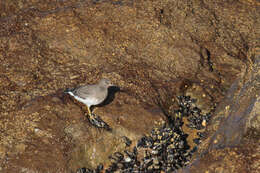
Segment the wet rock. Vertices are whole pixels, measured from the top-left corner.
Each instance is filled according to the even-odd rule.
[[[111,172],[162,172],[160,171],[168,172],[172,172],[184,167],[188,165],[194,152],[197,150],[197,146],[192,148],[188,143],[187,138],[189,135],[184,132],[182,128],[183,124],[184,117],[193,117],[194,121],[200,120],[205,116],[200,114],[201,110],[197,107],[195,98],[194,100],[189,96],[182,95],[177,97],[178,99],[178,109],[174,110],[174,115],[167,115],[168,120],[166,124],[166,122],[162,122],[160,127],[155,127],[148,135],[144,135],[136,142],[136,146],[127,149],[122,152],[115,152],[107,157],[111,161],[104,171],[108,173]],[[202,142],[202,138],[206,139],[204,133],[198,132],[199,137],[192,140],[197,145],[198,145]],[[122,136],[125,140],[123,142],[127,139],[128,143],[131,142],[126,136]],[[94,172],[94,169],[87,169],[88,172]],[[199,113],[199,116],[194,116],[194,112]],[[171,117],[173,116],[179,117],[178,119]],[[117,146],[121,146],[118,143]]]
[[[252,123],[252,119],[258,120],[259,116],[255,111],[259,109],[258,104],[259,97],[258,94],[260,90],[259,85],[260,80],[259,76],[260,68],[260,60],[258,52],[253,52],[252,57],[255,63],[254,63],[249,71],[241,74],[242,78],[234,82],[222,103],[216,108],[216,114],[212,120],[211,124],[208,128],[208,134],[212,134],[201,147],[199,152],[205,155],[201,158],[197,158],[190,169],[183,170],[183,172],[199,172],[203,171],[214,172],[218,171],[233,172],[259,172],[259,169],[257,161],[260,157],[259,152],[259,127]],[[231,165],[236,165],[235,167]]]
[[[258,60],[252,55],[247,52],[259,45],[259,32],[256,28],[259,24],[258,1],[223,1],[219,0],[215,2],[167,1],[77,1],[71,1],[44,2],[32,1],[18,3],[11,1],[2,1],[0,5],[0,123],[0,146],[5,148],[2,152],[0,160],[2,172],[16,172],[22,170],[29,172],[69,172],[74,171],[84,166],[94,169],[108,155],[125,149],[125,143],[120,142],[123,135],[129,137],[132,141],[132,145],[136,144],[139,138],[151,130],[157,124],[153,121],[160,121],[166,117],[161,112],[171,115],[175,105],[176,96],[185,94],[197,99],[198,107],[205,112],[200,113],[203,115],[224,98],[231,91],[241,87],[244,94],[251,98],[251,94],[243,91],[255,90],[249,87],[250,83],[233,83],[239,79],[246,81],[256,72],[247,73]],[[109,78],[120,87],[121,92],[115,94],[114,101],[93,111],[113,129],[110,133],[88,126],[84,113],[84,109],[62,94],[62,90],[87,83],[94,83],[103,77]],[[253,111],[249,109],[244,113],[251,112],[251,118],[245,120],[248,129],[258,129],[257,107],[253,108],[254,99],[244,98],[240,100],[236,97],[239,104],[229,105],[225,102],[233,101],[227,99],[218,110],[225,116],[214,118],[209,133],[210,140],[212,133],[216,132],[222,119],[226,119],[231,123],[237,119],[234,115],[227,119],[230,109],[241,116],[244,109],[251,106]],[[212,144],[213,148],[221,146],[223,140],[225,146],[229,145],[232,128],[225,127],[219,134],[231,131],[223,138],[218,138],[220,143]],[[195,123],[202,125],[202,130],[212,122],[205,120]],[[192,131],[187,140],[191,141],[197,137],[197,131]],[[154,101],[156,97],[163,100],[160,109]],[[159,160],[147,159],[145,164],[149,165],[153,160],[157,164]],[[240,135],[234,135],[237,142],[241,141]],[[27,146],[16,148],[16,144],[24,144]],[[148,169],[158,169],[156,164]],[[251,131],[248,136],[256,134]],[[234,98],[231,93],[230,98]]]

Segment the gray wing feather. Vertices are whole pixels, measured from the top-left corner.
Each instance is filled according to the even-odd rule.
[[[73,91],[73,95],[74,94],[79,97],[84,99],[88,97],[93,95],[93,87],[95,86],[82,86],[78,88],[77,88]]]

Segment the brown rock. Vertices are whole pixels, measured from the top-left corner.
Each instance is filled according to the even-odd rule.
[[[0,1],[0,142],[3,152],[8,151],[8,164],[4,154],[0,154],[0,172],[70,172],[82,166],[92,167],[101,162],[107,162],[107,154],[124,149],[120,137],[126,134],[134,143],[143,134],[148,132],[155,124],[165,118],[157,104],[158,99],[165,103],[163,109],[170,109],[176,95],[187,94],[195,97],[202,108],[207,111],[214,105],[221,103],[209,129],[209,139],[201,149],[214,148],[222,145],[227,146],[244,140],[242,134],[256,138],[255,134],[248,129],[259,129],[258,106],[258,82],[254,64],[258,63],[257,56],[250,52],[259,44],[259,32],[256,28],[259,24],[259,3],[255,1],[178,1],[94,1],[70,1],[49,2],[29,1],[24,2]],[[103,77],[108,77],[121,88],[122,92],[116,93],[112,102],[93,111],[114,129],[111,133],[96,129],[89,124],[82,109],[61,92],[66,89],[87,83],[94,83]],[[212,165],[211,170],[222,171],[224,166],[232,168],[229,164],[244,162],[244,151],[253,154],[257,149],[247,147],[246,143],[238,150],[240,159],[226,164],[221,158],[231,159],[232,148],[224,157],[218,157],[220,167]],[[234,124],[237,117],[241,118],[246,128],[237,129],[241,124]],[[256,170],[257,164],[252,160],[251,168]],[[217,154],[215,150],[210,152],[209,158]],[[221,136],[217,139],[213,136],[216,132]],[[242,171],[247,170],[240,166]],[[244,118],[244,114],[250,115]],[[225,110],[226,105],[230,108]]]

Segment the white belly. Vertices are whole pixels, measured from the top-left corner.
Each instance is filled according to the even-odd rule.
[[[89,107],[93,105],[95,105],[99,104],[99,101],[97,99],[93,98],[91,98],[83,99],[79,97],[74,95],[72,92],[67,92],[72,96],[78,101],[83,103]]]

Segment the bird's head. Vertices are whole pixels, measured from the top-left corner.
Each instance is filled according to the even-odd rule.
[[[112,83],[110,80],[106,79],[102,78],[104,79],[101,79],[99,83],[104,86],[108,87],[112,86],[116,86],[113,84]]]

